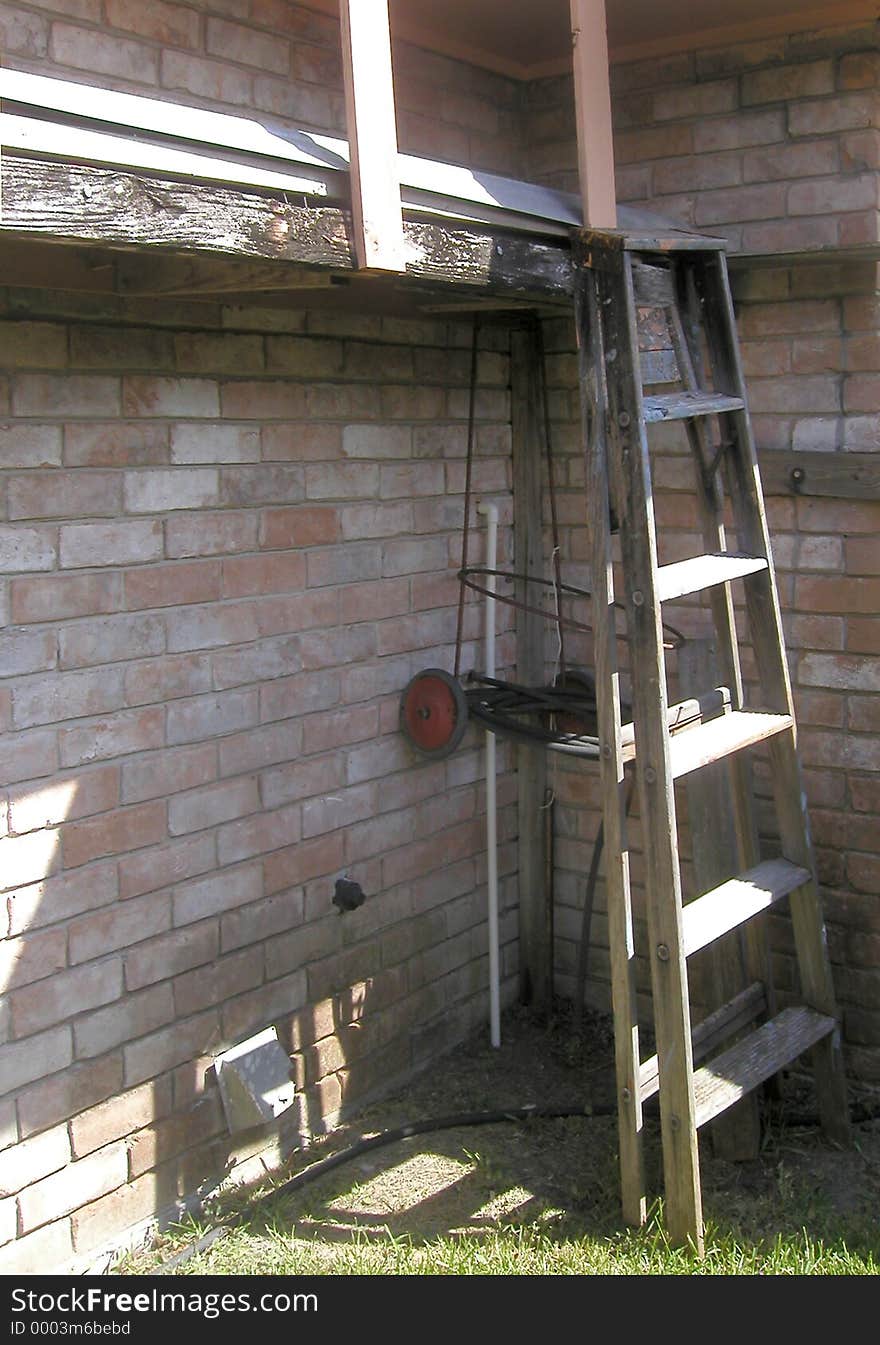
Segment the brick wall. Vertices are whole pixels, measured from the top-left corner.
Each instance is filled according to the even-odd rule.
[[[19,290],[3,293],[0,539],[2,771],[0,869],[4,889],[0,1058],[0,1265],[11,1272],[80,1257],[267,1146],[265,1133],[241,1150],[228,1136],[210,1066],[213,1054],[273,1022],[292,1055],[300,1092],[286,1147],[481,1024],[488,1014],[482,756],[475,732],[448,761],[423,763],[398,733],[399,694],[417,669],[451,665],[455,628],[470,354],[467,326],[291,311],[88,300]],[[508,335],[487,329],[481,343],[475,490],[501,504],[503,553],[510,551]],[[515,784],[504,747],[500,784],[506,997],[515,984]],[[332,903],[335,879],[348,872],[368,896],[358,911],[341,916]],[[478,601],[467,608],[464,668],[480,664]],[[501,667],[512,658],[509,633],[498,648]]]
[[[878,173],[880,162],[880,62],[877,24],[804,32],[611,67],[618,200],[654,206],[700,230],[729,238],[732,250],[763,254],[876,244],[880,239]],[[576,190],[577,179],[572,82],[569,77],[534,81],[526,90],[527,165],[530,177]]]
[[[254,112],[293,125],[345,136],[339,28],[336,20],[286,0],[253,0],[248,4],[211,0],[168,3],[163,0],[34,0],[30,3],[0,3],[0,48],[8,67],[241,115]],[[519,86],[515,81],[399,42],[393,49],[401,150],[504,173],[520,173]]]

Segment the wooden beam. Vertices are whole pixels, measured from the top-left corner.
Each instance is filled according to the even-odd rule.
[[[605,0],[570,0],[579,174],[585,228],[613,229],[617,227],[617,220]]]
[[[517,745],[519,848],[519,941],[521,1001],[541,1010],[549,1009],[553,991],[553,931],[552,890],[547,881],[547,843],[545,826],[546,786],[546,752],[542,746]],[[535,321],[511,332],[512,438],[514,514],[514,572],[523,574],[543,575],[542,464],[546,454],[546,445],[540,339]],[[544,680],[544,617],[520,609],[517,613],[517,682],[539,686]],[[526,601],[523,582],[517,584],[517,599]]]
[[[880,456],[872,452],[764,450],[759,453],[759,467],[765,495],[797,495],[866,500],[880,500]]]
[[[255,262],[237,258],[173,257],[128,253],[120,255],[116,262],[116,287],[119,293],[134,296],[209,296],[227,293],[313,291],[330,287],[333,282],[330,270],[311,269],[286,262]]]
[[[357,267],[382,271],[401,272],[405,270],[405,251],[401,204],[388,0],[340,0],[346,114],[350,160],[352,207]]]
[[[127,171],[6,156],[4,160],[4,205],[0,234],[28,239],[184,253],[291,262],[303,266],[351,272],[355,264],[350,214],[337,208],[298,205],[276,197],[205,184],[165,180]],[[405,221],[406,277],[485,292],[562,299],[571,295],[572,274],[569,245],[550,244],[492,229],[453,228],[427,221]]]

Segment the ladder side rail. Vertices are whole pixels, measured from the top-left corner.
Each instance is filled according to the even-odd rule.
[[[610,525],[610,507],[605,427],[601,409],[604,399],[604,360],[594,274],[584,264],[578,268],[578,282],[575,296],[586,469],[598,727],[603,814],[606,898],[610,945],[622,1206],[625,1222],[639,1227],[646,1219],[642,1100],[639,1082],[640,1059],[631,886],[621,739],[621,720]]]
[[[723,494],[705,421],[699,418],[685,423],[696,467],[697,496],[705,546],[710,550],[727,551]],[[673,264],[675,289],[679,302],[670,309],[670,332],[683,383],[694,392],[701,388],[702,358],[698,340],[697,304],[692,267],[683,272]],[[726,764],[739,872],[752,868],[761,857],[754,801],[751,762],[748,753],[736,753]],[[742,709],[745,701],[733,597],[729,583],[710,588],[709,599],[722,681],[730,688],[733,709]],[[767,1008],[770,1016],[776,1011],[766,918],[750,922],[736,942],[740,947],[746,981],[761,981],[767,988]],[[737,984],[737,971],[732,950],[718,956],[725,965],[718,968],[720,983]],[[689,321],[683,323],[680,305],[684,306]]]
[[[638,340],[630,255],[606,256],[597,276],[606,352],[614,357],[608,379],[608,433],[620,515],[620,537],[631,665],[636,752],[635,767],[639,790],[645,869],[652,986],[660,1075],[661,1123],[668,1225],[673,1240],[692,1243],[700,1255],[703,1249],[703,1229],[694,1097],[691,1028],[681,918],[681,888],[667,716],[667,695],[657,578],[656,534],[638,360]]]
[[[750,630],[762,695],[769,708],[793,715],[793,699],[756,452],[747,409],[729,415],[736,450],[726,454],[734,513],[741,546],[750,552],[763,543],[766,549],[769,570],[745,578],[744,585]],[[838,1017],[799,754],[796,727],[769,742],[771,774],[783,853],[787,859],[809,870],[814,877],[790,896],[790,907],[803,996],[807,1004],[830,1017]],[[712,265],[705,266],[701,294],[706,310],[707,332],[717,378],[745,401],[745,384],[735,336],[735,318],[725,260],[721,253]],[[827,1134],[845,1143],[849,1139],[849,1115],[839,1027],[812,1049],[821,1122]]]

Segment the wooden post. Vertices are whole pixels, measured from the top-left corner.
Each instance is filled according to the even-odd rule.
[[[404,248],[388,4],[388,0],[340,0],[341,32],[356,256],[359,268],[402,273],[405,269]]]
[[[546,802],[546,750],[522,743],[517,746],[519,849],[520,1000],[542,1010],[549,1008],[553,990],[553,954],[552,893],[546,880],[547,846],[544,809]],[[543,574],[542,533],[542,463],[546,452],[540,344],[536,323],[513,329],[511,338],[512,433],[514,510],[514,571],[521,574]],[[544,619],[539,615],[519,610],[517,614],[517,682],[524,684],[542,684],[544,676]],[[524,583],[517,584],[517,599],[529,601]]]
[[[614,229],[617,224],[609,71],[605,0],[570,0],[579,174],[585,227]]]

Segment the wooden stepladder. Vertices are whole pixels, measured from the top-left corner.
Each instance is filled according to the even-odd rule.
[[[642,1223],[646,1208],[642,1152],[642,1105],[659,1090],[667,1227],[672,1240],[704,1250],[697,1132],[805,1052],[812,1051],[818,1107],[826,1134],[845,1142],[849,1123],[838,1023],[797,748],[797,734],[770,545],[742,374],[723,241],[681,233],[659,238],[587,230],[579,240],[577,292],[581,382],[586,444],[595,648],[623,1211],[628,1223]],[[684,905],[673,782],[718,760],[727,762],[739,872]],[[682,421],[693,460],[695,505],[706,554],[660,565],[651,476],[650,426],[670,419]],[[664,653],[662,603],[705,590],[709,601],[723,686],[670,707]],[[656,1056],[641,1060],[636,994],[634,933],[624,777],[631,762],[638,786]],[[687,958],[727,935],[746,973],[742,991],[694,1027],[691,1022]],[[803,1002],[776,1012],[761,914],[785,898],[789,901]],[[761,861],[753,817],[747,748],[759,743],[769,752],[781,856]],[[639,331],[665,325],[673,389],[649,396],[644,387]],[[757,682],[754,708],[746,708],[731,587],[740,581]],[[633,723],[622,724],[614,570],[625,617]],[[736,550],[726,545],[725,510],[734,523]]]

